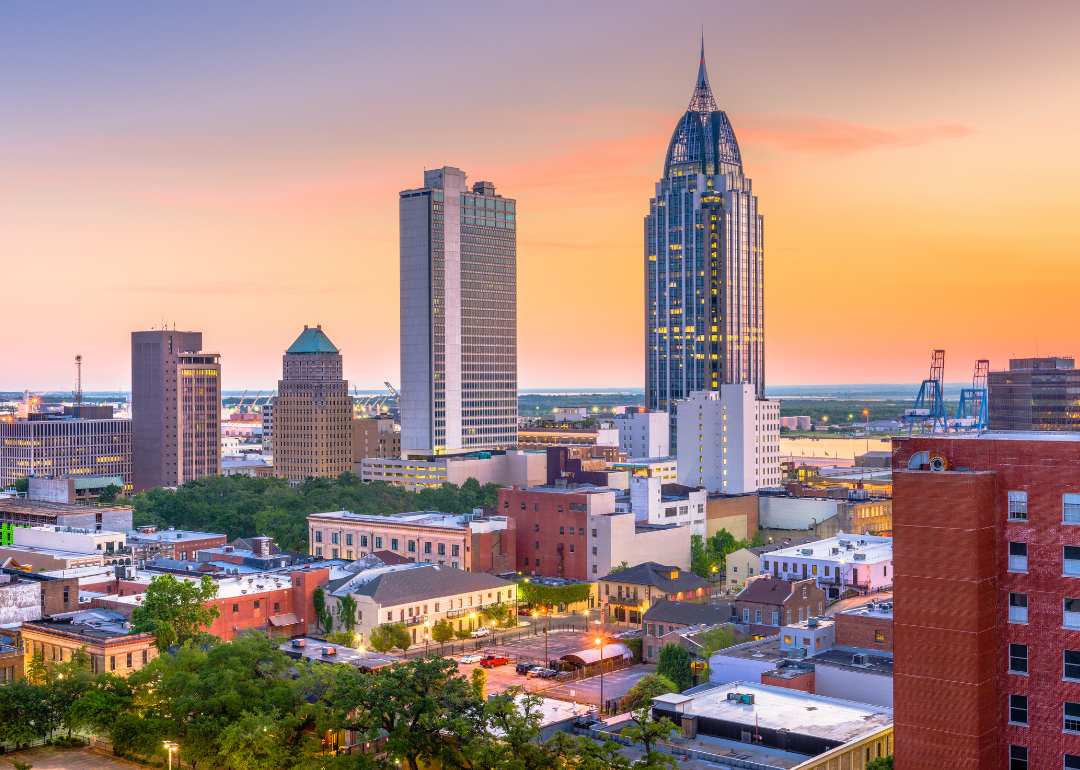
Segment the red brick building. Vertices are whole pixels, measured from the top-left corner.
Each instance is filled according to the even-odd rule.
[[[732,605],[733,614],[739,622],[749,626],[750,633],[756,636],[769,636],[778,634],[781,626],[802,622],[812,617],[822,617],[827,600],[826,592],[817,586],[816,577],[804,580],[790,581],[768,577],[753,579],[735,598]]]
[[[853,610],[835,613],[834,622],[834,645],[839,646],[882,651],[892,653],[894,649],[893,638],[893,619],[891,609],[887,611],[877,611],[869,610],[865,607],[860,607]]]
[[[1040,770],[1080,768],[1080,435],[1027,433],[968,436],[922,436],[893,440],[895,605],[894,704],[897,770],[932,768]]]

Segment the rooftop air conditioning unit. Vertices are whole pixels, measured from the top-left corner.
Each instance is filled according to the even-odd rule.
[[[810,627],[815,627],[819,625],[820,619],[816,617],[807,617],[807,625]]]
[[[306,639],[293,639],[291,642],[291,646],[295,648],[304,648],[306,645]]]
[[[248,590],[246,589],[242,589],[242,594],[246,595],[248,592]]]
[[[326,656],[336,655],[338,650],[334,647],[325,647],[322,653]]]
[[[869,659],[867,654],[861,653],[857,653],[852,656],[852,660],[851,665],[856,666],[869,665]]]
[[[839,540],[837,544],[841,547],[847,547],[851,544],[849,540]]]
[[[795,659],[805,659],[807,650],[803,647],[792,647],[788,652],[788,657]]]
[[[841,550],[837,547],[833,547],[831,550],[831,555],[838,555],[840,551]]]
[[[801,554],[801,555],[808,556],[813,556],[814,552],[812,548],[804,548],[800,550]]]
[[[866,554],[864,553],[855,553],[853,557],[855,561],[865,561],[866,559]]]
[[[729,692],[726,697],[727,700],[738,703],[752,705],[754,702],[754,695],[749,693]]]

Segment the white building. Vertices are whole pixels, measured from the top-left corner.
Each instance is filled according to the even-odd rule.
[[[12,528],[13,544],[17,546],[25,546],[87,554],[98,553],[111,553],[123,550],[125,546],[126,535],[120,532],[100,531],[59,526],[17,527]]]
[[[355,464],[356,472],[364,482],[381,481],[413,491],[438,487],[445,483],[461,485],[469,478],[475,478],[481,485],[493,483],[505,486],[539,486],[547,482],[547,452],[520,450],[508,450],[504,452],[479,453],[475,456],[447,455],[424,459],[366,458]]]
[[[830,598],[836,598],[847,588],[868,591],[891,587],[893,579],[893,567],[892,538],[872,535],[845,535],[841,533],[835,537],[761,554],[760,573],[788,580],[816,577],[818,585],[828,591]]]
[[[631,457],[666,457],[670,450],[670,436],[669,419],[666,412],[656,411],[645,411],[643,412],[629,412],[615,416],[614,424],[618,429],[620,451]]]
[[[716,391],[698,391],[690,393],[688,399],[677,401],[678,445],[678,483],[688,486],[704,486],[714,492],[743,493],[781,485],[779,442],[779,403],[757,398],[752,383],[723,385]]]
[[[703,488],[694,488],[666,482],[658,476],[635,476],[630,478],[629,494],[630,498],[630,508],[636,520],[658,525],[673,525],[689,527],[691,535],[706,536],[706,505],[707,491]]]

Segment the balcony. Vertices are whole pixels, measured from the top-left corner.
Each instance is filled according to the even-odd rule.
[[[605,597],[605,601],[609,604],[632,608],[635,607],[640,607],[644,604],[645,600],[636,598],[627,597],[611,596],[610,595]]]
[[[421,616],[415,616],[404,621],[405,626],[408,627],[416,626],[420,625],[428,619],[428,615],[423,615]]]

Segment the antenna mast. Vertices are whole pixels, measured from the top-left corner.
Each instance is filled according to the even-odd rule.
[[[81,404],[82,398],[81,375],[81,370],[82,358],[81,354],[77,354],[75,358],[77,373],[77,387],[73,394],[76,405]]]

